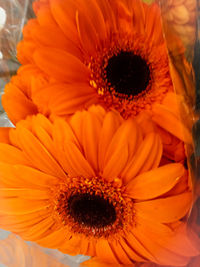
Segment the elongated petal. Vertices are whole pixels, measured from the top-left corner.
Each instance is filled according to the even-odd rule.
[[[39,223],[42,219],[50,216],[50,213],[45,209],[38,213],[38,211],[31,213],[27,214],[13,215],[1,215],[0,218],[0,225],[3,229],[15,232],[24,232],[28,228],[34,225]],[[37,215],[39,214],[40,216]]]
[[[131,232],[127,233],[125,238],[124,239],[124,248],[129,247],[128,253],[133,257],[133,260],[135,257],[136,261],[138,258],[141,262],[143,258],[145,258],[154,262],[155,262],[155,258],[153,254],[144,246],[143,245],[142,240],[139,239],[141,238],[137,238],[133,233],[133,231],[129,231]]]
[[[11,83],[6,86],[5,93],[2,97],[2,102],[3,106],[6,111],[7,115],[8,115],[10,120],[14,123],[22,119],[25,119],[27,115],[32,115],[37,113],[38,111],[36,106],[31,100],[27,98],[28,97],[14,85]],[[14,103],[13,99],[15,99]]]
[[[42,210],[47,208],[48,206],[49,208],[49,203],[41,200],[34,201],[32,200],[28,200],[13,198],[8,199],[0,198],[0,214],[9,215],[14,215],[27,214]]]
[[[149,228],[146,228],[145,224],[142,223],[143,222],[138,223],[137,227],[133,228],[133,233],[134,235],[149,252],[154,256],[154,260],[153,261],[157,263],[157,264],[175,266],[183,266],[187,264],[190,259],[191,258],[183,256],[175,253],[166,249],[165,245],[163,246],[157,243],[157,237],[160,236],[167,241],[166,238],[166,233],[165,228],[167,227],[163,225],[159,230],[163,229],[164,233],[159,232],[159,234],[154,233],[156,232],[149,231]]]
[[[19,140],[22,148],[25,153],[27,158],[34,164],[36,168],[43,171],[48,174],[53,175],[57,177],[64,178],[65,174],[61,167],[47,150],[31,132],[24,128],[18,127],[20,128],[17,128]]]
[[[125,252],[121,245],[118,241],[110,243],[109,244],[111,249],[115,255],[115,256],[118,260],[119,263],[124,264],[132,264],[131,258],[129,258],[128,254]]]
[[[135,203],[134,207],[135,207],[136,212],[138,212],[142,216],[146,218],[152,217],[153,218],[159,222],[168,223],[178,220],[184,217],[187,213],[191,207],[192,201],[192,196],[191,192],[188,192],[174,196],[147,201],[143,202]]]
[[[0,130],[0,142],[8,144],[10,143],[9,138],[10,127],[1,127]]]
[[[154,145],[151,151],[151,153],[148,158],[147,158],[145,163],[140,170],[140,173],[142,173],[151,169],[157,168],[158,167],[162,156],[163,148],[161,139],[159,135],[157,135],[155,139]]]
[[[117,259],[113,253],[107,240],[103,239],[99,239],[96,244],[96,249],[97,257],[98,257],[105,261],[109,263],[119,263]]]
[[[128,145],[126,144],[122,147],[117,147],[115,151],[113,151],[113,154],[110,159],[104,167],[102,177],[108,181],[113,181],[113,179],[119,176],[127,162],[129,154],[128,147]]]
[[[14,188],[12,187],[19,188],[25,188],[23,187],[30,188],[39,189],[42,187],[47,188],[57,184],[58,183],[58,179],[56,177],[48,175],[35,169],[31,168],[27,166],[19,165],[12,165],[4,163],[0,163],[0,177],[1,175],[0,183],[0,187],[3,188]]]
[[[152,165],[154,162],[154,161],[148,166],[146,166],[146,162],[148,162],[148,158],[151,157],[153,157],[155,161],[155,159],[158,155],[158,159],[160,159],[160,154],[157,154],[157,150],[153,151],[154,152],[152,156],[151,152],[152,154],[152,150],[157,142],[159,143],[158,145],[160,145],[160,141],[159,139],[160,139],[157,133],[152,132],[148,134],[147,134],[145,138],[138,148],[134,156],[123,172],[122,176],[125,182],[126,183],[133,179],[135,176],[141,173],[142,173],[142,169],[146,171],[148,171],[149,167],[152,167]]]
[[[77,28],[81,44],[85,49],[87,54],[92,55],[94,55],[96,52],[96,44],[99,45],[98,42],[98,36],[97,36],[95,28],[92,23],[90,19],[89,21],[89,18],[83,15],[82,12],[78,12],[77,10],[76,16],[76,20]]]
[[[44,237],[48,235],[48,233],[51,233],[54,225],[55,223],[51,216],[44,218],[43,220],[29,228],[23,233],[21,233],[22,237],[27,240],[37,241],[40,238]]]
[[[129,182],[126,187],[126,194],[132,198],[139,199],[149,199],[157,197],[165,193],[175,186],[180,180],[184,174],[185,170],[182,164],[175,163],[173,164],[169,164],[164,166],[141,174],[134,179]]]
[[[87,0],[83,2],[82,0],[78,0],[77,3],[80,8],[81,4],[84,6],[79,9],[81,13],[82,9],[83,10],[84,16],[89,18],[91,25],[93,25],[93,26],[95,30],[95,34],[98,35],[99,40],[101,41],[106,39],[107,38],[106,31],[106,27],[103,15],[101,9],[100,9],[98,1],[94,0]]]
[[[3,198],[15,198],[28,199],[32,200],[31,199],[35,200],[36,199],[40,200],[45,199],[47,200],[50,196],[49,192],[46,190],[44,191],[40,190],[36,190],[28,188],[29,189],[23,188],[24,189],[20,188],[21,189],[11,188],[6,189],[4,188],[0,188],[0,196]]]
[[[36,25],[33,27],[31,27],[31,35],[34,40],[39,44],[41,45],[41,44],[45,46],[57,48],[65,50],[65,51],[70,53],[79,58],[81,58],[80,51],[73,42],[66,38],[64,34],[60,29],[59,27],[54,28],[46,27],[40,25]],[[52,43],[52,39],[54,40]],[[57,36],[56,37],[56,38],[53,37]]]
[[[60,229],[53,231],[45,236],[46,237],[39,238],[37,241],[37,243],[43,246],[48,246],[50,248],[57,248],[64,243],[68,236],[67,233],[67,229],[66,229],[63,227],[60,228]]]
[[[163,39],[163,31],[162,27],[161,16],[159,6],[155,3],[145,7],[145,30],[146,38],[149,38],[149,40],[152,40],[154,46],[156,46],[161,44],[164,42]]]
[[[36,135],[39,140],[47,149],[50,153],[52,155],[56,155],[56,150],[54,146],[53,141],[51,137],[49,135],[45,130],[45,129],[40,126],[41,125],[35,124],[34,126],[34,130]]]
[[[59,26],[66,36],[68,38],[76,43],[78,42],[78,36],[75,21],[75,15],[78,5],[77,7],[77,2],[76,2],[72,0],[50,0],[51,11],[53,16],[53,17]],[[79,8],[81,3],[79,1]]]
[[[185,142],[190,144],[192,143],[192,139],[191,135],[188,130],[181,121],[181,118],[178,118],[174,113],[173,115],[172,111],[161,105],[157,104],[155,104],[155,105],[153,108],[153,120],[161,127],[168,131],[175,136],[181,140]]]
[[[95,103],[96,96],[96,92],[88,84],[80,83],[70,84],[62,83],[58,83],[44,87],[33,95],[33,101],[40,107],[40,111],[44,113],[49,112],[57,116],[65,116],[71,114],[80,109],[87,106],[88,101],[92,101]]]
[[[126,121],[122,123],[122,124],[118,129],[112,139],[105,156],[105,166],[104,168],[105,172],[104,177],[106,174],[107,168],[110,170],[112,169],[112,174],[111,172],[107,173],[109,175],[111,175],[111,179],[115,176],[119,176],[128,162],[132,158],[134,153],[137,148],[137,143],[140,138],[141,134],[137,124],[136,124],[134,120],[130,119]],[[120,159],[117,162],[121,160],[121,164],[119,169],[117,169],[113,168],[113,163],[118,159],[116,158]],[[124,148],[124,153],[120,157],[120,153],[121,153]]]
[[[120,245],[126,255],[127,255],[130,260],[140,262],[144,262],[146,261],[144,257],[137,251],[137,244],[135,249],[133,244],[129,244],[128,240],[124,239],[121,239],[119,242]]]
[[[95,173],[89,163],[84,157],[83,155],[74,143],[67,142],[65,145],[65,148],[67,160],[69,164],[69,169],[68,171],[69,175],[74,176],[82,176],[86,178],[89,177],[95,177]]]
[[[61,50],[53,48],[39,48],[34,54],[34,60],[38,67],[46,73],[54,78],[62,81],[63,82],[79,82],[86,81],[89,77],[89,69],[76,57],[71,54],[68,53],[63,50]],[[62,67],[66,65],[66,68]]]
[[[167,249],[168,250],[180,255],[187,257],[195,256],[199,255],[199,243],[198,241],[198,245],[194,243],[192,238],[187,231],[186,226],[183,222],[179,227],[175,230],[172,235],[170,235],[163,237],[158,231],[159,228],[156,229],[155,224],[153,221],[152,224],[147,226],[151,228],[151,232],[153,227],[153,232],[154,236],[151,238],[155,238],[156,242]]]
[[[102,128],[100,133],[99,144],[98,153],[99,167],[102,172],[105,164],[104,161],[105,161],[105,157],[107,150],[108,147],[114,135],[121,123],[121,118],[118,113],[112,112],[108,112],[105,117],[103,123]]]
[[[33,186],[35,186],[35,188],[39,188],[41,187],[48,188],[56,185],[57,184],[58,184],[59,179],[53,175],[45,174],[45,173],[33,168],[27,167],[29,166],[16,165],[14,166],[13,167],[13,172],[18,178],[18,184],[20,180],[21,182],[22,180],[22,186],[26,184],[30,184],[30,188]],[[17,178],[14,178],[13,176],[13,180]],[[0,170],[2,170],[1,168],[0,166]],[[6,167],[9,168],[9,167],[10,166]]]
[[[99,136],[101,128],[101,123],[97,117],[93,114],[89,112],[87,112],[83,118],[83,133],[82,131],[83,137],[82,141],[83,143],[83,147],[85,155],[86,158],[91,165],[95,171],[98,171],[98,148]]]
[[[28,161],[24,156],[23,152],[17,148],[13,146],[7,144],[1,143],[0,144],[0,162],[3,162],[11,164],[17,164],[32,165]]]

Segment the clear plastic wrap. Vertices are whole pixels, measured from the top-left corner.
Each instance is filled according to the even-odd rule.
[[[185,0],[161,0],[154,2],[158,2],[161,8],[163,28],[168,50],[172,79],[177,96],[181,118],[183,123],[190,133],[192,131],[194,144],[189,144],[185,145],[186,149],[188,165],[192,179],[194,192],[194,203],[193,208],[188,215],[188,223],[199,233],[198,225],[200,225],[199,217],[200,171],[200,143],[199,139],[200,133],[200,123],[199,119],[200,111],[200,35],[199,22],[200,15],[198,16],[197,11],[200,7],[199,1]],[[31,0],[0,0],[0,93],[2,96],[5,85],[17,71],[20,65],[16,57],[16,48],[18,43],[21,39],[23,26],[27,20],[34,16],[31,6]],[[22,266],[26,267],[38,265],[40,261],[35,258],[33,262],[33,257],[37,257],[43,259],[43,267],[57,266],[62,267],[66,266],[75,267],[90,257],[83,256],[70,256],[55,250],[46,249],[32,243],[26,243],[18,237],[13,235],[6,238],[7,233],[2,230],[0,233],[0,238],[5,239],[5,242],[0,241],[0,263],[5,264],[6,267],[15,266]],[[0,107],[0,127],[12,127],[13,125],[9,120],[1,104]],[[16,246],[18,246],[17,257],[17,261],[15,261],[15,251],[12,247]],[[152,3],[153,1],[144,0],[144,2]]]

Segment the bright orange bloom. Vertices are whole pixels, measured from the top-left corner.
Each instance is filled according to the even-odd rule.
[[[125,119],[135,115],[144,110],[151,110],[153,102],[160,103],[168,92],[173,91],[172,83],[169,72],[167,49],[163,36],[161,21],[160,10],[157,4],[148,5],[139,0],[89,0],[85,1],[79,0],[50,0],[44,1],[40,0],[35,2],[34,7],[36,18],[29,21],[24,30],[24,40],[18,45],[18,57],[23,66],[19,71],[17,76],[12,79],[11,83],[7,85],[3,99],[3,105],[11,120],[15,123],[29,114],[34,114],[38,111],[46,116],[53,115],[66,117],[76,111],[97,103],[101,104],[107,109],[117,109]]]
[[[57,248],[67,254],[83,254],[97,257],[106,262],[117,264],[128,264],[151,261],[156,263],[177,266],[181,266],[187,263],[191,256],[199,255],[199,241],[195,234],[187,231],[185,220],[192,203],[192,195],[188,173],[181,163],[173,163],[163,166],[159,166],[162,154],[162,143],[160,137],[153,129],[148,133],[136,119],[129,119],[124,121],[120,115],[114,111],[107,112],[99,106],[92,106],[88,111],[78,112],[67,122],[58,117],[52,122],[42,115],[34,116],[18,123],[15,129],[10,129],[8,133],[9,143],[0,143],[0,227],[20,235],[26,240],[34,241],[43,246]],[[190,238],[195,236],[195,242]]]

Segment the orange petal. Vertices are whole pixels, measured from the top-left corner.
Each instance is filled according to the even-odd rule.
[[[81,83],[69,84],[59,83],[57,84],[49,85],[43,88],[37,92],[33,95],[33,100],[37,105],[41,112],[46,113],[51,113],[57,116],[65,116],[71,114],[80,109],[87,106],[88,101],[94,101],[95,104],[96,92],[87,84]]]
[[[117,17],[115,16],[114,11],[112,5],[112,3],[110,3],[107,1],[105,1],[97,0],[98,6],[101,10],[102,15],[103,15],[106,26],[107,36],[108,39],[111,32],[117,32],[117,28],[116,21]]]
[[[155,257],[151,253],[145,246],[143,246],[142,240],[138,239],[133,233],[134,232],[129,231],[124,239],[124,245],[122,244],[126,249],[129,248],[129,250],[127,250],[131,257],[132,257],[139,260],[140,261],[142,261],[143,257],[146,259],[150,260],[154,262],[155,261]]]
[[[37,20],[40,25],[44,27],[57,28],[58,25],[54,19],[52,15],[51,10],[49,7],[49,5],[45,6],[40,7],[40,9],[36,11],[37,10],[34,10],[37,16]],[[33,3],[33,7],[34,9],[35,2]]]
[[[82,238],[78,235],[70,235],[68,232],[68,235],[66,239],[65,240],[66,242],[60,245],[59,250],[64,253],[70,254],[71,255],[75,255],[80,253],[80,247]]]
[[[1,143],[0,144],[0,162],[3,162],[11,164],[16,164],[31,165],[25,157],[22,151],[15,147],[7,144]]]
[[[42,44],[44,46],[52,47],[65,50],[65,51],[78,57],[79,58],[81,58],[81,54],[79,49],[73,44],[73,42],[66,38],[64,34],[60,29],[60,28],[55,26],[55,28],[53,27],[45,27],[38,24],[31,28],[31,35],[35,42],[40,45]],[[53,42],[51,41],[54,40]],[[56,39],[55,37],[56,35]]]
[[[89,112],[99,119],[99,120],[102,125],[105,116],[106,114],[106,110],[100,105],[91,105],[88,109]]]
[[[9,144],[10,142],[9,137],[10,127],[0,127],[0,142],[3,143]]]
[[[65,149],[65,143],[68,142],[73,142],[77,146],[80,151],[81,149],[80,145],[79,143],[74,132],[68,123],[62,119],[58,118],[56,118],[53,128],[53,136],[54,144],[57,149],[56,150],[56,155],[55,155],[65,172],[69,173],[71,168],[70,166],[66,156]],[[73,115],[72,119],[74,117]],[[75,172],[73,171],[72,171],[73,173]]]
[[[6,86],[5,93],[2,97],[2,104],[10,120],[15,124],[16,122],[26,118],[26,116],[36,114],[38,113],[37,107],[33,104],[33,102],[26,97],[18,88],[11,83],[10,83]]]
[[[65,145],[66,156],[66,160],[68,163],[68,174],[75,177],[80,176],[87,178],[90,177],[95,177],[95,173],[89,163],[84,157],[83,155],[75,144],[71,142],[66,142]]]
[[[136,261],[137,262],[142,262],[146,261],[145,258],[140,255],[136,249],[135,251],[134,245],[133,247],[131,243],[130,245],[126,239],[121,239],[119,242],[120,245],[124,252],[132,262]]]
[[[66,36],[68,38],[76,43],[78,43],[78,37],[77,30],[75,22],[75,15],[76,11],[78,8],[77,2],[72,0],[62,1],[64,0],[50,0],[51,11],[53,16],[53,17],[59,26]],[[79,9],[81,4],[80,1],[79,3]]]
[[[36,136],[37,136],[38,139],[45,148],[49,151],[51,155],[56,155],[56,150],[54,146],[53,141],[51,137],[49,135],[45,130],[45,129],[38,124],[37,121],[32,121],[32,127],[34,127],[33,131],[34,131]]]
[[[46,218],[45,218],[38,223],[29,228],[24,231],[24,234],[22,231],[21,236],[26,240],[37,241],[39,239],[48,235],[48,233],[51,233],[54,225],[55,223],[51,216],[50,216]]]
[[[50,195],[48,191],[46,189],[45,191],[33,189],[27,188],[20,188],[16,189],[13,185],[13,188],[0,188],[0,196],[3,198],[20,198],[25,200],[26,199],[31,199],[36,200],[36,199],[40,200],[49,199]]]
[[[36,44],[30,39],[31,40],[22,40],[22,41],[18,43],[17,48],[17,58],[21,64],[28,64],[33,63],[33,59],[32,55],[36,48]]]
[[[190,258],[179,255],[173,252],[168,250],[165,246],[161,246],[161,245],[157,243],[157,237],[159,236],[165,240],[166,240],[167,243],[165,229],[167,227],[163,225],[163,226],[157,229],[160,231],[158,234],[154,232],[154,233],[148,228],[142,222],[137,224],[133,229],[133,233],[134,235],[141,243],[154,257],[153,263],[154,262],[158,263],[156,264],[175,266],[185,266],[188,262]],[[164,231],[164,234],[162,234],[161,229],[165,230]]]
[[[29,166],[16,165],[14,166],[13,167],[13,172],[15,175],[15,179],[18,179],[18,184],[23,187],[26,185],[26,184],[31,186],[29,187],[42,188],[48,188],[57,185],[59,181],[55,176],[52,176],[44,173],[36,169],[28,167]],[[0,171],[2,171],[2,164],[0,167]],[[22,185],[20,185],[19,180],[22,181]],[[14,176],[13,179],[14,181]]]
[[[42,219],[40,219],[46,217],[50,216],[50,212],[49,214],[46,210],[43,210],[43,211],[26,214],[18,215],[1,215],[0,218],[0,225],[3,229],[11,231],[20,233],[23,232],[34,225],[38,224]]]
[[[151,5],[147,5],[145,9],[145,37],[150,40],[151,40],[154,46],[157,46],[163,43],[164,43],[163,34],[162,24],[161,17],[160,9],[157,3],[152,3]]]
[[[114,255],[112,250],[107,240],[103,239],[99,239],[97,242],[96,246],[96,250],[97,256],[98,257],[104,261],[110,263],[117,263],[115,264],[119,263],[118,260],[115,255]]]
[[[93,114],[89,112],[85,112],[83,119],[82,138],[84,153],[86,158],[96,172],[98,171],[98,147],[99,137],[101,129],[101,123],[97,117]]]
[[[15,166],[8,164],[4,163],[0,163],[0,176],[1,174],[0,187],[3,188],[7,187],[11,188],[15,187],[16,188],[25,188],[23,187],[30,188],[39,189],[42,187],[47,188],[45,187],[50,187],[58,183],[58,179],[52,176],[42,173],[35,169],[33,169],[27,166],[13,165]]]
[[[175,163],[173,164],[169,164],[161,167],[141,174],[132,180],[127,184],[125,193],[130,197],[136,199],[149,199],[157,197],[167,192],[177,184],[185,173],[185,170],[182,164]]]
[[[41,238],[37,240],[37,243],[43,246],[51,248],[56,248],[56,249],[64,243],[68,238],[68,236],[67,229],[66,229],[63,227],[61,227],[61,228],[55,231],[52,231],[44,237]]]
[[[179,118],[168,109],[165,107],[159,104],[155,104],[152,109],[153,115],[153,120],[162,128],[163,128],[168,131],[173,135],[175,136],[186,143],[192,144],[192,137],[188,130],[181,121],[180,118]]]
[[[70,127],[69,123],[67,123],[64,119],[56,118],[56,119],[53,124],[53,131],[52,133],[54,142],[55,142],[56,147],[57,147],[61,150],[62,150],[64,146],[64,142],[72,142],[78,146],[80,148],[79,142],[77,139],[73,129]],[[73,115],[72,119],[74,117]]]
[[[130,257],[129,256],[118,241],[112,241],[114,242],[109,242],[110,247],[113,252],[114,253],[116,258],[117,258],[119,263],[124,264],[131,264],[133,263]]]
[[[77,82],[83,82],[87,81],[88,78],[90,73],[88,68],[76,57],[71,54],[68,53],[63,50],[61,50],[54,48],[39,48],[41,49],[37,49],[33,56],[35,62],[37,66],[47,74],[63,82],[69,82],[67,83]]]
[[[115,176],[119,176],[122,171],[126,165],[128,160],[131,159],[137,147],[138,140],[140,139],[141,134],[137,124],[136,124],[134,120],[130,119],[128,120],[123,122],[121,126],[118,129],[112,139],[106,153],[105,158],[104,177],[109,176],[111,180]],[[121,158],[121,164],[119,169],[115,168],[113,168],[113,164],[117,164],[120,160],[116,160],[120,156],[120,158]],[[124,152],[123,155],[119,156],[122,152],[124,148]]]
[[[134,205],[136,212],[145,218],[152,218],[157,221],[159,222],[168,223],[176,221],[184,217],[187,213],[191,207],[192,203],[192,193],[190,192],[185,192],[185,193],[174,196],[163,198],[159,198],[159,199],[142,202],[136,203]]]
[[[113,155],[111,157],[105,165],[102,176],[104,179],[110,182],[114,180],[114,178],[118,177],[124,168],[127,162],[129,154],[128,152],[128,148],[127,144],[124,144],[122,148],[122,146],[116,147],[116,149],[117,150],[113,151]]]
[[[145,136],[151,132],[155,132],[157,131],[157,127],[155,123],[152,120],[150,114],[146,111],[144,111],[140,113],[135,117],[137,118],[135,118],[137,122],[140,126],[144,135]]]
[[[38,212],[47,208],[48,206],[49,208],[49,203],[41,200],[32,201],[34,200],[28,200],[24,201],[24,199],[14,198],[6,199],[0,198],[0,214],[7,215],[14,215],[27,214],[32,213],[38,211]]]
[[[163,150],[162,141],[159,135],[157,135],[155,139],[155,142],[153,147],[151,151],[151,155],[146,159],[145,165],[140,169],[140,173],[142,173],[151,169],[157,168],[159,166],[162,155]]]
[[[154,164],[154,160],[158,163],[160,159],[160,154],[157,155],[158,150],[153,150],[156,142],[157,143],[159,148],[160,144],[160,139],[157,133],[152,132],[148,134],[147,135],[143,141],[139,146],[134,156],[130,162],[127,166],[122,175],[123,178],[125,182],[126,183],[133,179],[135,176],[139,174],[143,171],[148,171],[149,167],[151,170],[152,165]],[[147,167],[146,163],[151,156],[153,160]],[[153,156],[152,154],[154,151]],[[152,160],[151,158],[150,161]]]
[[[103,171],[105,157],[107,150],[108,147],[115,133],[120,125],[122,120],[121,116],[117,113],[113,112],[108,112],[105,117],[103,121],[103,123],[100,134],[99,143],[98,153],[99,165],[100,170]]]
[[[81,144],[82,142],[82,133],[83,121],[84,113],[79,111],[78,111],[70,118],[69,123],[75,135],[79,141]]]
[[[167,236],[164,238],[158,234],[156,238],[154,237],[157,243],[169,250],[177,254],[182,255],[186,257],[196,256],[199,255],[200,249],[199,250],[199,245],[200,243],[198,241],[198,245],[193,242],[192,237],[190,240],[190,237],[186,229],[186,224],[182,223],[182,225],[176,230],[175,230],[173,235],[171,236]],[[154,234],[157,233],[157,229],[154,229]],[[155,226],[154,222],[153,223]]]
[[[106,27],[103,15],[101,10],[99,6],[99,3],[95,0],[87,0],[83,2],[82,0],[77,0],[77,3],[80,8],[79,7],[79,11],[80,13],[83,9],[83,15],[84,13],[85,17],[84,19],[89,18],[91,25],[93,25],[94,29],[95,29],[95,33],[98,37],[100,41],[103,40],[105,40],[107,38],[106,33]],[[81,8],[81,4],[83,5]],[[89,30],[88,27],[87,29]],[[96,42],[95,44],[97,44]]]
[[[96,257],[94,257],[89,260],[85,261],[80,264],[81,267],[108,267],[133,267],[136,265],[128,265],[113,263],[109,263],[105,262],[100,259]]]
[[[63,171],[61,167],[47,150],[31,132],[24,128],[20,127],[18,129],[17,127],[18,136],[21,146],[26,155],[26,156],[35,166],[35,167],[44,172],[50,175],[57,176],[55,177],[65,178],[66,176],[65,172]]]
[[[52,136],[52,130],[53,126],[49,119],[48,119],[44,116],[41,114],[37,114],[37,116],[33,116],[32,118],[33,128],[35,124],[36,125],[39,125],[47,132],[49,136]]]
[[[84,50],[85,50],[87,54],[91,55],[95,55],[96,54],[96,50],[99,45],[99,40],[96,31],[95,27],[92,24],[91,20],[86,16],[84,16],[83,12],[81,12],[77,11],[76,15],[76,19],[77,29],[79,35],[80,41]]]

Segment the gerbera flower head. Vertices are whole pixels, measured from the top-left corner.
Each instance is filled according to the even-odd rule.
[[[150,261],[160,264],[169,264],[175,266],[181,266],[187,263],[191,257],[199,254],[199,241],[195,234],[187,234],[187,229],[185,221],[192,204],[192,194],[188,172],[181,163],[172,163],[160,167],[160,162],[162,155],[162,141],[155,130],[148,131],[144,130],[136,119],[129,119],[124,121],[120,115],[114,111],[106,112],[101,106],[91,106],[88,111],[78,112],[67,122],[60,118],[54,118],[53,123],[42,115],[30,117],[18,123],[15,129],[10,129],[6,135],[5,130],[1,137],[4,142],[0,144],[0,226],[22,236],[26,240],[34,241],[43,246],[60,249],[63,253],[74,254],[83,254],[97,257],[106,262],[117,264],[128,264]]]
[[[134,116],[142,111],[151,109],[153,103],[162,101],[166,93],[173,90],[171,79],[169,74],[168,57],[162,30],[160,10],[157,4],[148,5],[139,0],[128,1],[122,0],[113,1],[101,0],[75,1],[61,0],[51,0],[47,1],[35,1],[34,6],[36,18],[29,21],[24,30],[24,40],[18,45],[18,57],[23,65],[34,66],[41,75],[45,77],[46,82],[41,84],[34,75],[29,75],[31,82],[26,89],[23,85],[23,92],[39,111],[45,115],[53,114],[60,116],[64,116],[74,113],[77,109],[81,109],[97,103],[101,104],[107,109],[113,108],[119,111],[124,118]],[[16,85],[14,79],[7,87],[3,100],[3,104],[7,112],[15,121],[19,120],[17,116],[10,104],[10,98],[14,102],[19,101],[12,96],[16,90],[22,90],[20,84]],[[21,114],[24,119],[27,113]],[[17,75],[23,76],[23,71]],[[47,78],[46,77],[51,77],[51,81]]]

